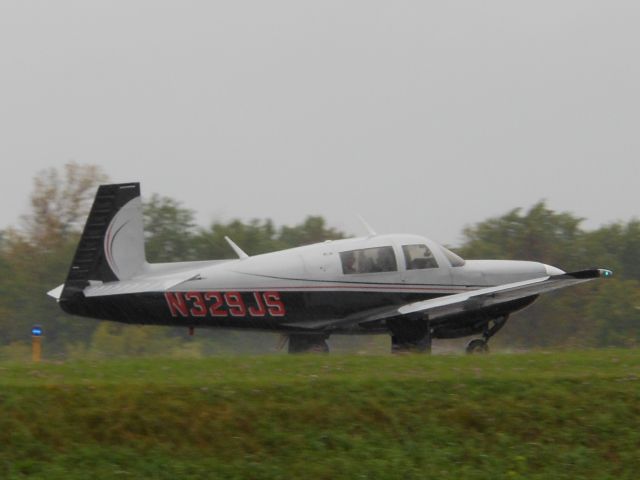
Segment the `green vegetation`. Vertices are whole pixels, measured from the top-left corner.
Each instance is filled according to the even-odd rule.
[[[601,350],[483,356],[304,356],[222,357],[196,360],[146,359],[35,365],[0,362],[0,478],[84,479],[133,478],[166,479],[181,478],[321,478],[325,479],[388,478],[414,479],[433,478],[471,479],[554,478],[635,479],[640,468],[640,350]]]

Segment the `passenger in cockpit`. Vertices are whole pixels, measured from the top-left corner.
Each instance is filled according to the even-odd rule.
[[[391,249],[387,248],[380,248],[378,252],[377,265],[378,268],[377,271],[392,271],[396,269],[395,258]]]

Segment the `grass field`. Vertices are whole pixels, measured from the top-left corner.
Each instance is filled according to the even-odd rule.
[[[602,350],[597,351],[476,356],[296,356],[232,357],[195,360],[150,359],[40,365],[0,363],[0,478],[84,479],[131,478],[157,479],[230,478],[381,478],[415,479],[578,478],[640,479],[640,350]]]

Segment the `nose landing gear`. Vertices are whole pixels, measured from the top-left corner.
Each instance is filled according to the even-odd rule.
[[[486,326],[481,339],[474,339],[469,342],[465,350],[467,354],[485,354],[489,353],[488,340],[504,326],[508,318],[508,314],[489,321]]]
[[[487,341],[483,339],[472,339],[468,344],[465,350],[467,354],[484,354],[489,353],[489,347]]]

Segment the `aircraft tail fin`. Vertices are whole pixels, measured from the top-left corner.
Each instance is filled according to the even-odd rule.
[[[97,192],[60,297],[62,299],[68,298],[81,291],[92,281],[101,282],[109,282],[129,279],[142,270],[146,262],[144,247],[143,217],[139,183],[101,185]]]

